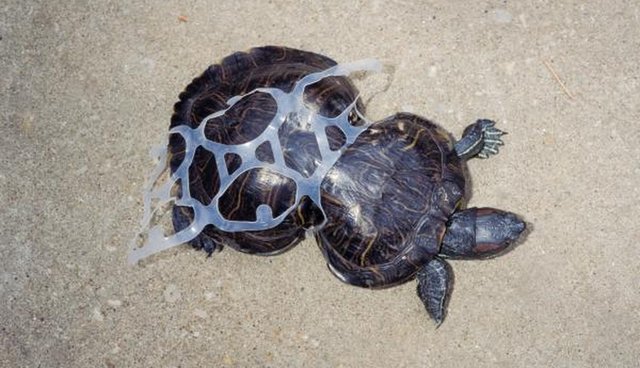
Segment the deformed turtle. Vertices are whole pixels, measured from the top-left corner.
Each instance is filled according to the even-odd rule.
[[[417,278],[419,295],[431,317],[438,323],[442,321],[452,273],[443,258],[481,258],[501,252],[523,232],[526,224],[513,214],[490,208],[464,209],[465,178],[463,172],[463,162],[472,157],[487,157],[498,152],[502,133],[491,120],[479,120],[466,129],[461,140],[455,142],[447,132],[432,122],[411,114],[398,114],[376,123],[366,121],[356,88],[344,74],[331,74],[300,87],[299,80],[336,66],[334,61],[322,55],[288,48],[269,46],[230,55],[193,81],[180,96],[171,123],[172,130],[202,128],[202,135],[192,147],[185,134],[171,134],[168,148],[171,173],[189,184],[179,186],[177,198],[188,196],[191,202],[177,201],[173,209],[173,224],[178,234],[201,232],[188,238],[194,247],[212,253],[226,245],[243,252],[264,255],[276,254],[291,248],[312,230],[332,272],[344,282],[363,287],[379,288],[392,286]],[[294,88],[303,88],[304,108],[283,113],[283,103]],[[214,201],[217,222],[229,227],[215,226],[216,221],[201,222]],[[299,187],[312,188],[307,180],[316,181],[319,193],[301,197]],[[278,131],[275,139],[259,141],[270,129]],[[282,219],[274,227],[259,227],[277,218]],[[252,150],[247,156],[240,155],[247,146]],[[327,129],[317,129],[319,118]],[[284,97],[278,100],[276,91],[282,91]],[[328,167],[327,157],[335,158]],[[252,223],[250,227],[233,226]]]
[[[283,47],[266,46],[252,49],[247,52],[238,52],[224,58],[219,64],[213,65],[193,81],[179,97],[179,101],[175,104],[170,129],[183,125],[194,129],[210,115],[229,107],[228,101],[237,96],[245,96],[223,114],[206,122],[204,133],[207,139],[227,145],[241,145],[256,139],[268,126],[278,111],[278,106],[272,95],[255,89],[272,87],[289,93],[301,78],[312,73],[323,71],[336,65],[335,61],[319,54]],[[262,205],[268,205],[276,217],[296,204],[296,182],[269,168],[275,166],[278,154],[268,141],[256,148],[256,156],[265,166],[246,171],[238,177],[219,200],[219,212],[228,221],[255,221],[258,208]],[[278,226],[258,231],[223,231],[210,224],[189,244],[210,254],[226,245],[242,252],[263,255],[274,255],[289,249],[303,239],[307,229],[318,222],[318,208],[306,197],[301,199],[295,210],[290,212]],[[301,119],[291,116],[278,130],[278,140],[284,161],[278,166],[285,166],[294,170],[304,177],[312,176],[321,155],[313,133],[299,127]],[[321,116],[336,117],[355,103],[362,112],[363,106],[355,99],[358,93],[349,79],[342,77],[326,77],[304,89],[304,103],[306,108]],[[196,151],[189,169],[190,196],[205,205],[209,205],[220,189],[220,173],[213,152],[200,145]],[[169,142],[170,171],[174,174],[185,158],[185,144],[182,134],[171,134]],[[187,228],[194,219],[193,208],[176,205],[173,209],[173,222],[176,232]],[[226,154],[224,158],[228,173],[232,173],[240,166],[241,158],[234,154]],[[341,135],[328,133],[329,145],[342,146]],[[359,117],[352,113],[349,118],[357,125]]]
[[[397,285],[416,277],[418,281],[418,294],[430,315],[438,325],[442,321],[452,277],[450,269],[443,258],[483,258],[497,254],[518,238],[525,228],[525,223],[514,214],[491,208],[463,208],[466,181],[463,172],[463,161],[476,156],[487,157],[496,153],[503,133],[494,127],[495,123],[489,120],[479,120],[466,129],[461,140],[455,143],[446,131],[429,121],[411,114],[401,113],[376,123],[360,135],[328,173],[322,185],[322,203],[328,222],[315,234],[332,272],[344,282],[363,287],[379,288]]]

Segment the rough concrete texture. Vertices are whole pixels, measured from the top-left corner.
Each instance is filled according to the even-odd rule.
[[[535,2],[529,5],[504,1],[455,2],[366,1],[342,2],[166,1],[5,1],[0,7],[0,145],[0,266],[0,367],[282,367],[289,366],[350,367],[379,366],[410,367],[640,367],[640,190],[640,102],[640,5],[633,1],[595,2]],[[503,151],[492,159],[469,162],[474,192],[470,205],[489,205],[521,213],[534,228],[526,241],[509,254],[485,262],[452,261],[456,281],[446,321],[436,330],[415,294],[415,283],[380,291],[363,290],[339,283],[327,270],[316,244],[308,240],[282,256],[267,258],[244,255],[229,249],[210,258],[183,245],[135,267],[126,265],[127,243],[135,232],[142,211],[141,186],[152,165],[148,148],[162,141],[177,94],[209,64],[234,51],[265,44],[285,45],[323,53],[343,62],[374,56],[394,70],[389,88],[372,99],[369,109],[376,119],[403,109],[427,116],[457,134],[477,117],[494,118],[508,133]]]

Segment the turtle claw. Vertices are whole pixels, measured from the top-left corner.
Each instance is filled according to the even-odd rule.
[[[498,154],[499,150],[499,146],[503,146],[504,142],[502,141],[501,136],[508,134],[494,127],[495,123],[491,121],[491,124],[489,124],[484,127],[482,132],[483,136],[483,146],[477,156],[478,157],[483,159],[488,158],[493,155]]]

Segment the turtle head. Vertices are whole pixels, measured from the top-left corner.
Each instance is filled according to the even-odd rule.
[[[526,228],[525,222],[513,213],[491,208],[471,208],[455,213],[450,219],[446,233],[442,243],[441,252],[443,256],[462,258],[485,258],[501,252],[518,239]]]

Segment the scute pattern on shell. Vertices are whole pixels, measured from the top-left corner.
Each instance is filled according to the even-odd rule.
[[[325,70],[337,64],[325,56],[308,52],[280,47],[263,47],[231,55],[210,68],[192,82],[181,95],[171,122],[171,128],[184,125],[194,128],[206,117],[228,107],[227,102],[230,98],[246,94],[257,88],[278,88],[288,93],[299,79],[309,74]],[[203,232],[190,242],[193,246],[210,252],[221,248],[223,244],[247,253],[274,254],[286,250],[300,241],[304,236],[307,228],[320,221],[318,210],[308,198],[303,198],[297,210],[292,212],[276,227],[260,231],[226,232],[209,225],[204,228]],[[272,208],[274,217],[293,204],[295,185],[287,178],[264,169],[256,169],[244,173],[225,193],[220,203],[220,213],[230,220],[254,221],[258,205],[265,204]],[[276,113],[277,106],[270,94],[255,92],[240,100],[222,116],[210,120],[205,128],[206,139],[225,144],[242,144],[255,138],[264,130]],[[336,117],[357,99],[358,92],[346,77],[327,77],[306,88],[304,94],[305,104],[323,116]],[[191,197],[207,205],[218,192],[219,178],[212,153],[204,149],[197,152],[189,172]],[[286,165],[304,174],[313,170],[313,158],[318,156],[314,137],[305,135],[298,130],[280,132]],[[184,159],[185,142],[179,134],[172,134],[169,141],[170,167],[173,173]],[[183,230],[192,222],[194,215],[190,207],[175,206],[173,210],[173,222],[176,233]],[[268,162],[274,158],[269,146],[257,153],[258,159]],[[238,158],[228,154],[224,159],[228,168],[238,167]],[[339,134],[328,134],[329,145],[339,145],[342,138]],[[282,129],[287,129],[286,122]]]
[[[346,76],[356,71],[378,71],[382,68],[377,61],[369,60],[337,65],[333,60],[314,53],[280,47],[261,47],[226,57],[193,81],[180,96],[171,120],[169,144],[154,151],[159,162],[145,185],[143,201],[145,206],[140,235],[134,240],[129,259],[132,263],[168,248],[188,242],[210,254],[226,245],[243,252],[270,255],[285,251],[313,232],[330,270],[341,280],[352,285],[373,288],[391,287],[416,277],[418,295],[434,322],[439,325],[444,318],[453,276],[444,258],[483,259],[503,251],[526,230],[526,224],[516,214],[493,208],[464,208],[465,180],[463,161],[476,157],[485,158],[498,153],[503,133],[492,119],[480,119],[467,127],[461,139],[455,142],[448,132],[428,120],[409,113],[400,113],[377,122],[367,120],[357,91]],[[164,230],[160,217],[170,214],[174,232]]]
[[[440,244],[447,220],[458,204],[464,194],[464,177],[461,164],[453,148],[453,143],[447,132],[429,121],[410,114],[398,114],[375,124],[359,136],[355,143],[350,146],[326,177],[322,186],[323,206],[329,221],[317,233],[316,237],[335,274],[348,282],[370,287],[390,286],[407,280],[432,256],[438,253],[438,248],[427,249],[423,247]]]

